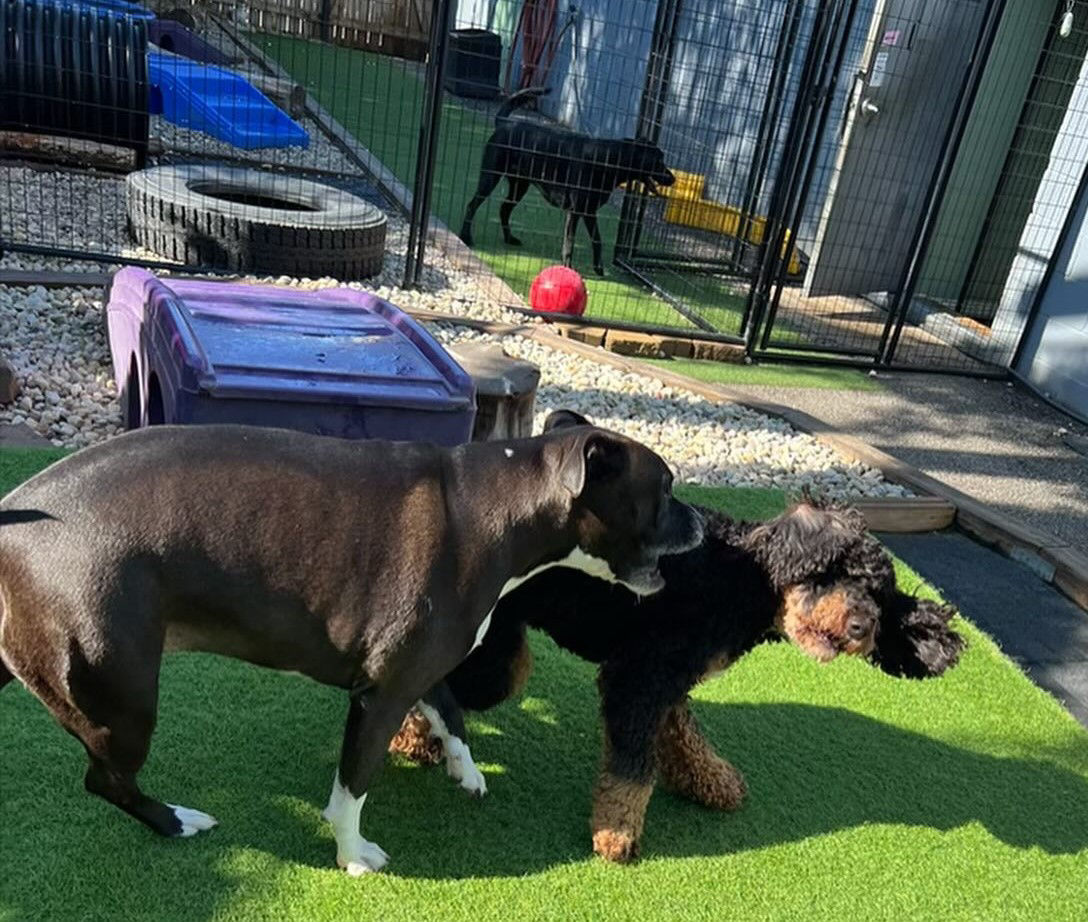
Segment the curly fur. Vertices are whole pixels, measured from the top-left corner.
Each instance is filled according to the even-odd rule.
[[[418,710],[413,708],[406,717],[400,729],[390,742],[388,749],[390,753],[397,753],[415,762],[422,764],[437,764],[441,761],[443,754],[442,744],[438,738],[431,735],[429,722]]]
[[[940,673],[955,665],[964,647],[964,642],[961,636],[950,630],[949,622],[956,613],[954,606],[918,599],[896,592],[885,605],[879,628],[879,641],[873,653],[873,660],[887,673],[913,679],[917,679]]]
[[[646,810],[652,791],[652,785],[621,779],[603,770],[598,779],[594,793],[591,820],[591,831],[593,848],[596,853],[607,860],[618,862],[634,860],[638,855]]]
[[[742,774],[715,753],[688,710],[687,693],[708,675],[726,668],[763,640],[784,636],[809,655],[825,661],[842,654],[864,657],[890,675],[914,678],[937,676],[956,664],[965,642],[948,625],[954,610],[898,592],[890,556],[866,530],[862,514],[807,497],[784,514],[764,524],[740,523],[712,510],[704,510],[706,539],[701,547],[660,561],[667,588],[641,600],[625,589],[568,569],[556,568],[537,575],[501,600],[482,644],[445,680],[460,706],[483,710],[504,700],[527,673],[526,625],[546,632],[561,646],[599,666],[598,685],[606,740],[605,759],[594,798],[593,839],[595,852],[612,860],[629,860],[637,855],[646,805],[656,779],[683,796],[717,809],[734,809],[746,795]],[[576,413],[560,412],[551,415],[545,428],[585,423]]]
[[[660,783],[671,792],[712,809],[729,811],[738,809],[748,791],[743,777],[737,769],[715,752],[703,735],[686,702],[670,709],[658,732],[656,740],[656,757]]]

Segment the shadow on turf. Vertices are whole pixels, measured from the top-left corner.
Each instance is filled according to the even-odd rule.
[[[735,814],[715,813],[657,790],[648,812],[643,857],[717,856],[750,851],[870,824],[888,824],[950,830],[972,823],[982,824],[995,838],[1015,848],[1039,848],[1050,854],[1074,854],[1088,847],[1088,825],[1071,817],[1088,818],[1088,781],[1051,763],[981,755],[841,709],[790,703],[725,705],[699,702],[696,712],[719,750],[744,771],[750,790],[746,805]],[[519,875],[589,856],[588,807],[593,773],[576,769],[577,778],[563,778],[564,794],[555,786],[504,840],[502,849],[481,851],[467,876]],[[439,851],[403,856],[394,869],[399,876],[439,879],[460,876],[461,857]],[[542,773],[555,764],[570,764],[568,727],[539,732],[536,744],[549,754],[539,762]],[[537,773],[511,773],[491,789],[496,798],[507,796],[507,786],[531,788],[542,781]],[[535,819],[541,810],[563,811],[577,844],[572,853],[570,839]],[[495,834],[486,820],[478,831],[465,830],[472,841]],[[596,752],[583,751],[580,757],[595,768]]]
[[[22,689],[11,687],[0,694],[0,719],[5,737],[0,777],[4,875],[0,875],[0,910],[21,919],[60,917],[59,895],[89,918],[120,911],[127,901],[174,918],[207,918],[243,888],[252,888],[283,863],[329,871],[331,885],[345,880],[332,869],[334,842],[318,816],[332,777],[344,711],[342,692],[212,657],[173,657],[164,673],[160,730],[143,780],[148,791],[217,814],[223,825],[193,840],[163,841],[79,788],[84,754]],[[1066,855],[1088,847],[1088,797],[1088,781],[1050,762],[981,755],[841,709],[793,703],[725,704],[698,702],[697,713],[719,750],[744,771],[750,786],[749,802],[735,815],[717,814],[657,792],[651,805],[644,842],[645,857],[729,855],[875,823],[950,829],[977,822],[1007,845]],[[440,879],[519,875],[589,858],[588,811],[600,744],[591,669],[572,658],[549,656],[548,670],[537,670],[527,699],[490,712],[472,731],[472,747],[488,776],[490,794],[482,803],[465,797],[440,771],[398,763],[385,768],[365,806],[363,830],[394,856],[389,872],[405,878]]]

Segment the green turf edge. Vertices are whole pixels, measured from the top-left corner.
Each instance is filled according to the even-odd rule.
[[[881,391],[885,388],[880,381],[859,370],[827,367],[768,363],[751,365],[680,358],[643,359],[649,363],[707,383],[733,385],[784,388],[790,387],[860,391]]]
[[[766,645],[697,690],[695,710],[712,740],[745,772],[751,797],[737,814],[721,816],[658,793],[650,804],[643,862],[619,869],[587,857],[587,810],[599,744],[592,667],[559,652],[547,638],[532,638],[538,666],[523,698],[471,721],[471,745],[492,790],[484,803],[462,798],[440,770],[420,770],[395,760],[376,785],[364,815],[364,830],[395,855],[390,873],[359,882],[331,869],[332,841],[318,815],[334,767],[343,709],[341,694],[303,680],[208,656],[173,657],[164,670],[160,724],[144,785],[220,816],[223,826],[193,841],[163,842],[79,790],[84,756],[22,689],[6,690],[0,700],[0,916],[18,920],[99,919],[329,920],[686,919],[1080,919],[1088,894],[1088,767],[1088,736],[1050,696],[1030,684],[981,632],[963,622],[970,646],[961,666],[940,680],[918,684],[889,678],[853,660],[818,666],[784,644]],[[685,498],[752,518],[775,514],[783,505],[781,493],[684,487]],[[921,582],[902,566],[904,581]]]
[[[0,448],[0,496],[4,495],[20,483],[50,464],[65,456],[69,451],[60,448],[14,447]]]

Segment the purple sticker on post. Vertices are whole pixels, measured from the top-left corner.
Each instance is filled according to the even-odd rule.
[[[894,30],[886,30],[883,37],[881,44],[887,46],[894,46],[898,45],[901,37],[901,30],[896,29]]]

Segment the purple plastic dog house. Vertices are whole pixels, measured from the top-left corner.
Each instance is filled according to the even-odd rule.
[[[107,313],[112,358],[128,428],[164,423],[197,424],[236,423],[287,428],[336,437],[428,441],[445,446],[469,442],[475,411],[473,380],[420,325],[394,306],[367,293],[344,288],[309,291],[233,283],[160,280],[144,269],[124,268],[113,277]]]

